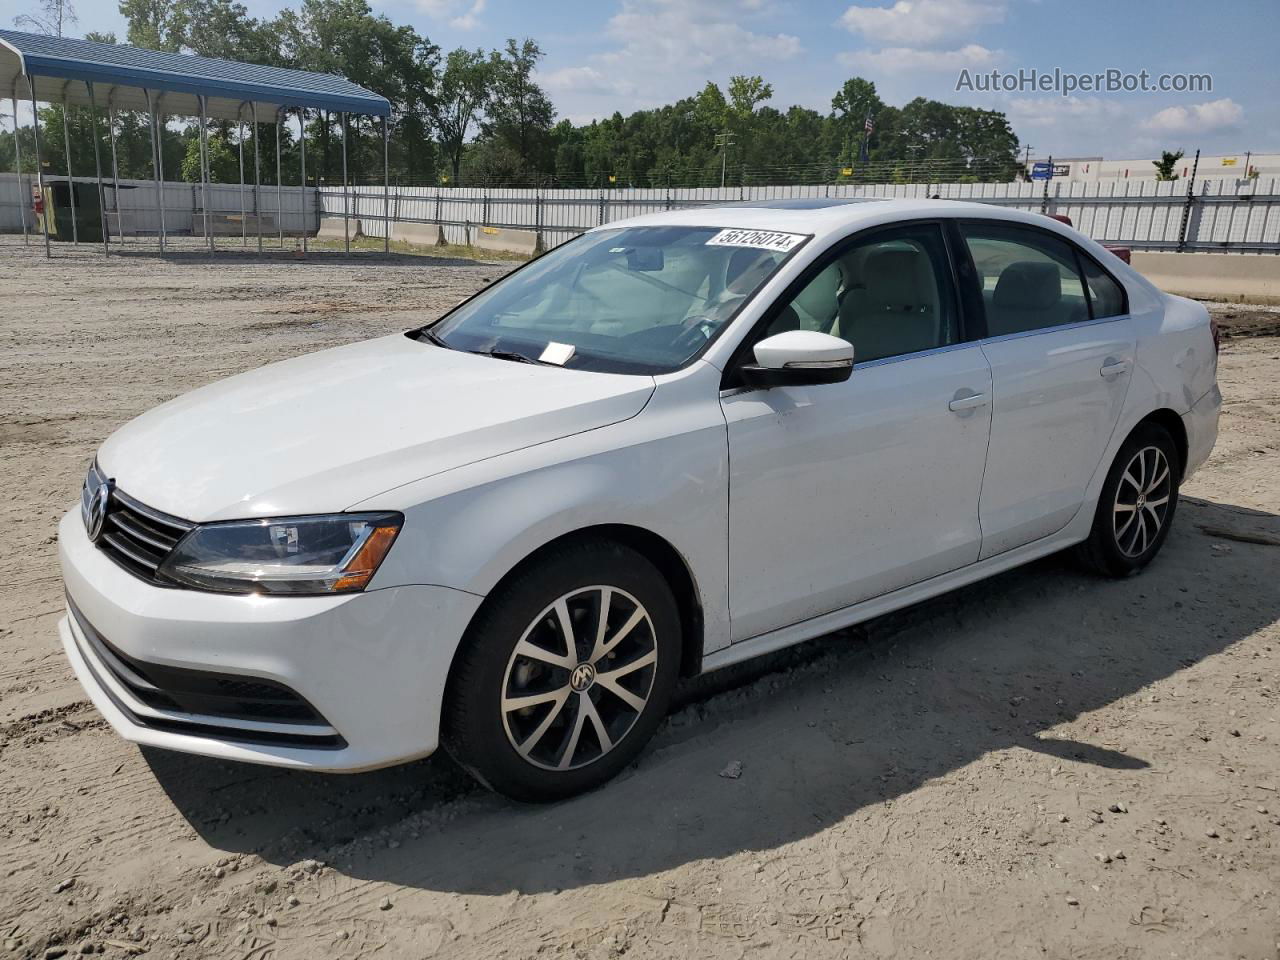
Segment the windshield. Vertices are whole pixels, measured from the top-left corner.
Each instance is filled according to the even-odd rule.
[[[710,227],[652,226],[594,231],[559,247],[483,291],[418,335],[442,346],[519,361],[539,362],[579,369],[625,373],[652,374],[676,370],[697,354],[808,236],[796,234]]]

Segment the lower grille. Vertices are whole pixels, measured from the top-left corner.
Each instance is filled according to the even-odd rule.
[[[135,723],[146,727],[247,743],[332,749],[346,747],[346,743],[318,711],[299,694],[277,681],[161,665],[137,660],[116,649],[87,620],[69,597],[68,606],[83,638],[82,653],[108,695]]]

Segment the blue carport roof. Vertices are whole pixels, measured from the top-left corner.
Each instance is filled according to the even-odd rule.
[[[0,29],[0,95],[31,96],[25,74],[31,77],[37,101],[86,105],[90,103],[85,82],[93,82],[95,103],[103,107],[109,98],[118,109],[147,109],[143,88],[160,95],[159,111],[171,115],[196,115],[199,111],[197,96],[208,97],[208,116],[226,119],[248,119],[247,103],[257,104],[263,123],[271,119],[275,109],[300,107],[387,117],[391,108],[388,100],[339,76],[125,46]]]

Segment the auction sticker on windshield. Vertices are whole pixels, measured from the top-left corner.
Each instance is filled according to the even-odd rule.
[[[733,228],[722,230],[706,241],[706,245],[716,245],[757,248],[782,252],[789,252],[805,240],[807,235],[768,231]]]

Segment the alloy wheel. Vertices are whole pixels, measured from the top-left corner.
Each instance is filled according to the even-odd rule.
[[[600,759],[622,741],[648,704],[656,674],[658,652],[654,625],[645,607],[630,593],[613,586],[595,585],[568,592],[551,603],[526,627],[507,664],[500,701],[503,724],[510,744],[525,761],[545,769],[563,771],[581,768]]]
[[[1116,544],[1121,553],[1130,558],[1141,556],[1155,541],[1167,519],[1173,480],[1168,459],[1159,446],[1145,446],[1134,455],[1123,472],[1117,489],[1113,511],[1113,528]]]

